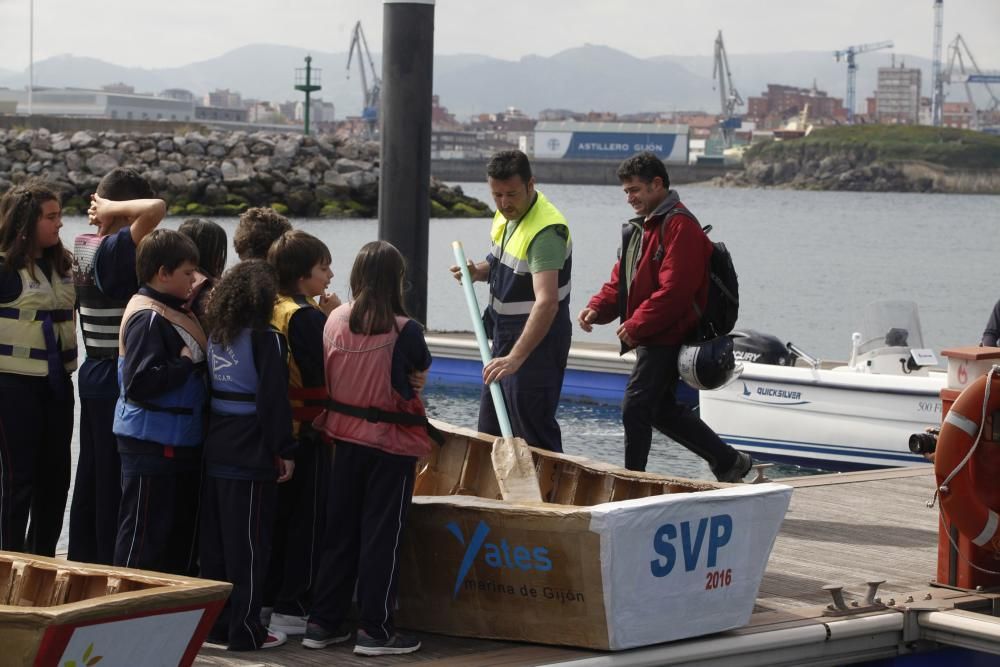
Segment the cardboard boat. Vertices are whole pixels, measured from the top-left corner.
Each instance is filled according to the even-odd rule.
[[[791,487],[774,483],[730,485],[628,471],[615,466],[533,448],[530,453],[543,502],[504,502],[490,456],[494,437],[436,422],[447,438],[418,473],[402,548],[398,624],[407,628],[447,634],[619,650],[723,631],[747,624],[767,561],[790,500]]]
[[[104,667],[148,665],[190,665],[228,596],[231,584],[124,568],[98,566],[12,552],[0,552],[0,665],[82,667]]]

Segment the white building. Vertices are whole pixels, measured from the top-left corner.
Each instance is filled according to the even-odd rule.
[[[921,70],[917,68],[906,68],[902,66],[898,67],[879,68],[876,95],[876,121],[880,123],[903,124],[918,124],[920,116]]]
[[[195,116],[193,102],[146,95],[127,94],[74,88],[58,89],[54,88],[40,89],[33,90],[32,113],[40,115],[90,117],[135,120],[191,121]],[[0,89],[0,101],[12,101],[17,103],[17,113],[27,114],[27,90]]]

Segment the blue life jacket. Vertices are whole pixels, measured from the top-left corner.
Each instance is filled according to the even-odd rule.
[[[207,361],[210,373],[209,377],[211,389],[211,413],[222,415],[255,415],[259,379],[253,356],[251,329],[243,329],[229,346],[224,346],[211,339],[208,344]]]
[[[151,309],[169,320],[191,351],[196,364],[203,363],[205,336],[196,319],[189,314],[174,310],[144,295],[136,294],[130,300],[122,320],[122,332],[119,337],[119,354],[117,372],[120,394],[116,405],[113,429],[115,435],[144,440],[167,446],[190,447],[202,446],[204,436],[204,410],[208,395],[205,379],[201,372],[192,372],[183,385],[149,400],[137,400],[126,395],[123,371],[125,357],[124,340],[124,329],[131,316],[140,310]]]

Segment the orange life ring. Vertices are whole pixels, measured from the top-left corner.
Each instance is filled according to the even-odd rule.
[[[994,472],[1000,468],[1000,444],[992,440],[996,427],[993,423],[994,415],[1000,408],[1000,374],[991,373],[977,379],[961,393],[944,419],[937,444],[934,464],[942,511],[951,523],[977,546],[1000,553],[1000,516],[987,501],[987,496],[995,496],[984,482],[996,485]],[[991,379],[990,393],[986,410],[987,427],[981,429],[985,393],[987,380]],[[969,461],[962,464],[982,429],[982,438]]]

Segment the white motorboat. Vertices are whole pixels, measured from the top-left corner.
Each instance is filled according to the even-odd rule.
[[[939,365],[935,354],[924,347],[916,304],[906,301],[878,301],[868,305],[860,331],[853,334],[850,360],[845,363],[818,361],[789,343],[782,346],[775,337],[749,332],[733,332],[736,353],[743,366],[742,374],[725,388],[700,393],[700,416],[726,441],[736,448],[758,454],[759,458],[844,470],[890,466],[927,465],[927,459],[909,449],[909,436],[940,424],[942,405],[939,391],[947,386],[947,374]]]

